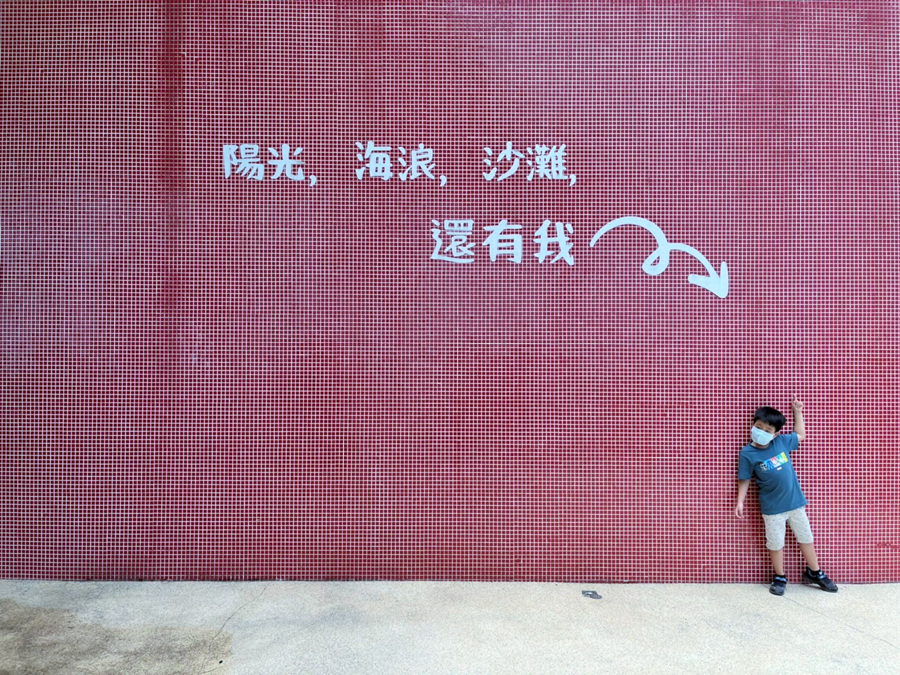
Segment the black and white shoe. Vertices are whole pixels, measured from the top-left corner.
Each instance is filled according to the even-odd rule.
[[[803,574],[803,581],[808,584],[815,585],[828,592],[832,592],[833,593],[838,591],[838,587],[821,569],[816,572],[814,572],[807,566]]]
[[[780,596],[784,595],[785,590],[787,582],[786,577],[779,575],[775,575],[769,589],[770,593]]]

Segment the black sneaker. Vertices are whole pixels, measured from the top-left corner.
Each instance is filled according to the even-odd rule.
[[[839,587],[821,570],[814,572],[807,566],[803,574],[803,581],[808,584],[815,585],[828,592],[837,592]]]
[[[784,595],[785,589],[787,582],[786,577],[778,575],[775,575],[769,589],[770,593],[780,596]]]

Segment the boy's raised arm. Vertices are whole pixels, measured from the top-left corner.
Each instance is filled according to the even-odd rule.
[[[802,401],[798,400],[795,395],[792,401],[792,410],[794,421],[794,429],[798,437],[798,442],[802,443],[805,439],[805,428],[803,416],[803,409],[804,405]]]

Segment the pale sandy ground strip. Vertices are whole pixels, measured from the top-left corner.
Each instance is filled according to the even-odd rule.
[[[765,585],[705,585],[419,582],[68,582],[0,580],[0,673],[259,674],[297,673],[408,674],[498,673],[900,673],[900,584],[843,585],[837,595],[792,583],[783,598],[770,595]],[[583,590],[594,590],[601,599],[585,598]]]

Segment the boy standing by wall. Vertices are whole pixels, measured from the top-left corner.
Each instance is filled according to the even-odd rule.
[[[783,552],[786,524],[789,523],[807,563],[803,576],[804,582],[816,585],[829,592],[837,592],[838,588],[819,567],[810,526],[805,509],[807,501],[801,489],[789,455],[806,439],[803,415],[803,403],[795,398],[791,401],[795,432],[790,434],[778,434],[786,420],[782,413],[772,407],[762,407],[755,412],[751,430],[751,442],[740,451],[738,473],[738,492],[735,515],[744,519],[743,506],[751,478],[755,477],[759,490],[759,500],[766,530],[766,545],[770,553],[775,574],[769,590],[776,595],[783,595],[786,587]]]

